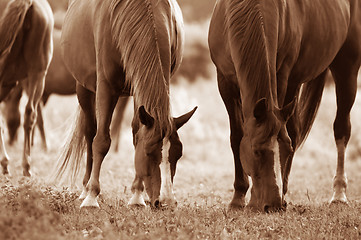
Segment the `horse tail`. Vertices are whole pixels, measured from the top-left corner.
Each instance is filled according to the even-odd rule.
[[[7,53],[11,51],[12,46],[15,40],[18,33],[22,27],[24,22],[25,17],[27,12],[31,6],[33,1],[31,0],[18,0],[14,1],[10,1],[5,9],[3,14],[0,20],[0,56]]]
[[[325,77],[320,77],[320,78],[310,81],[306,83],[302,86],[299,99],[297,108],[298,122],[299,129],[298,130],[298,135],[296,144],[296,148],[303,144],[308,135],[310,131],[318,111],[320,104],[326,79]]]
[[[122,57],[122,65],[126,72],[126,84],[131,87],[131,92],[134,97],[135,105],[139,107],[143,104],[147,111],[155,120],[155,122],[166,135],[170,134],[172,129],[170,109],[169,90],[169,84],[171,68],[171,38],[172,30],[168,29],[170,19],[163,18],[167,15],[162,11],[170,11],[168,2],[163,6],[162,0],[157,6],[153,6],[152,1],[146,0],[139,1],[129,0],[122,1],[118,0],[113,0],[111,8],[111,29],[113,42],[120,53]]]
[[[63,147],[63,149],[58,160],[58,161],[53,180],[54,181],[60,180],[66,172],[67,180],[69,176],[72,184],[74,183],[79,171],[81,161],[84,155],[86,148],[86,144],[84,132],[85,122],[85,116],[83,112],[79,107],[77,111],[77,115],[75,123],[74,123],[69,136]]]
[[[270,91],[272,84],[271,74],[275,76],[275,73],[271,73],[270,60],[270,53],[268,47],[266,34],[264,28],[265,24],[261,8],[261,1],[253,0],[245,0],[243,1],[227,1],[226,26],[228,29],[228,37],[231,49],[231,55],[235,68],[238,79],[243,79],[240,83],[241,87],[245,85],[247,89],[253,89],[246,94],[252,94],[249,96],[255,100],[257,100],[262,97],[272,97],[272,90]]]

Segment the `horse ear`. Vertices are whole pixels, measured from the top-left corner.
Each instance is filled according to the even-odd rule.
[[[267,107],[268,103],[266,98],[263,98],[257,101],[253,112],[254,116],[255,117],[257,122],[259,123],[263,122],[266,118],[267,112]]]
[[[154,122],[154,118],[148,113],[147,112],[144,107],[142,104],[141,108],[140,106],[138,111],[139,113],[139,117],[142,124],[149,128],[151,128],[153,126]]]
[[[287,122],[292,115],[294,114],[296,107],[297,103],[296,105],[297,98],[294,98],[293,101],[288,104],[281,109],[281,114],[285,122]]]
[[[179,117],[175,118],[173,118],[175,125],[175,126],[177,130],[185,124],[192,116],[197,109],[199,107],[195,107],[193,110]]]

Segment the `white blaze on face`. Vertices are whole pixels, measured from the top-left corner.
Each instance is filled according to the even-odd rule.
[[[171,173],[170,164],[168,160],[169,159],[169,155],[170,143],[168,139],[164,139],[166,140],[163,140],[162,159],[160,166],[161,174],[161,186],[160,201],[164,203],[164,202],[168,204],[172,204],[176,202],[175,197],[173,191],[173,185],[171,179]]]
[[[274,149],[274,171],[276,179],[276,183],[279,189],[279,193],[282,200],[283,189],[283,185],[282,176],[280,160],[279,145],[277,140],[275,140]]]

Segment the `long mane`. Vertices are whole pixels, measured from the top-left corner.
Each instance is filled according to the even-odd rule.
[[[159,21],[155,21],[155,15],[154,10],[157,6],[152,6],[151,0],[113,0],[111,4],[111,29],[113,36],[113,42],[121,54],[123,66],[126,72],[126,82],[131,89],[137,107],[144,105],[145,109],[155,118],[155,123],[159,125],[160,130],[169,135],[172,127],[170,110],[169,89],[170,67],[170,46],[168,51],[161,51],[160,44],[160,31],[165,27],[160,25]],[[162,61],[169,63],[169,68],[163,69]],[[166,44],[170,44],[168,38]]]
[[[259,0],[240,0],[236,1],[228,0],[226,6],[227,17],[226,22],[228,29],[228,38],[230,42],[232,58],[238,78],[240,82],[241,90],[242,94],[254,94],[250,96],[253,101],[256,101],[263,97],[270,98],[269,101],[274,101],[271,88],[272,86],[268,49],[264,27],[264,23]]]

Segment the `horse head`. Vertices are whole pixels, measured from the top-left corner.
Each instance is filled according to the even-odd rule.
[[[245,172],[252,178],[252,182],[251,199],[249,203],[250,207],[260,210],[269,211],[274,211],[284,209],[286,205],[284,200],[283,185],[283,170],[285,166],[286,159],[293,151],[289,137],[286,129],[286,125],[289,118],[293,114],[295,107],[295,100],[281,109],[269,107],[267,99],[263,98],[256,102],[252,117],[244,118],[244,135],[240,144],[240,159]]]
[[[133,122],[133,131],[135,151],[135,163],[136,175],[144,181],[146,191],[150,199],[151,205],[157,207],[162,201],[162,204],[174,205],[176,202],[173,192],[172,186],[176,168],[177,161],[181,158],[183,147],[178,135],[177,130],[185,124],[193,115],[197,108],[196,107],[191,111],[179,117],[171,119],[172,129],[171,134],[167,137],[157,126],[155,118],[150,115],[142,105],[138,110],[138,115],[135,119],[139,119],[139,124]],[[159,166],[161,163],[161,169]]]

